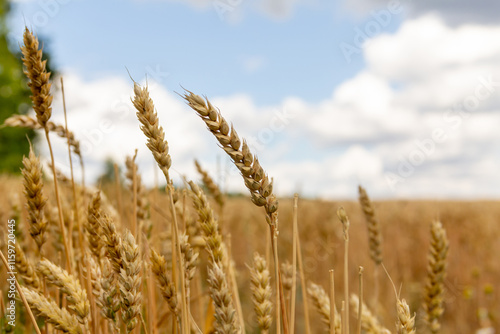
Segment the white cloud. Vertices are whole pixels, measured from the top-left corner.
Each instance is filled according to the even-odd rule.
[[[293,14],[297,6],[304,4],[308,5],[315,4],[317,0],[262,0],[258,1],[238,0],[134,0],[137,1],[164,1],[184,3],[196,9],[205,9],[209,8],[214,10],[222,20],[238,21],[243,14],[243,11],[251,8],[264,14],[271,18],[282,20],[290,18]],[[31,1],[29,0],[17,0],[20,1]]]
[[[328,98],[313,104],[291,95],[276,106],[258,106],[245,94],[209,98],[235,127],[242,138],[247,139],[267,172],[275,179],[275,189],[279,195],[289,195],[296,191],[314,197],[356,197],[356,184],[362,182],[374,197],[447,197],[500,196],[500,181],[497,175],[500,158],[496,143],[500,142],[500,133],[495,129],[500,120],[500,49],[493,43],[476,44],[476,40],[491,41],[500,40],[500,30],[493,26],[465,26],[451,29],[432,15],[403,23],[396,33],[375,38],[364,49],[367,67],[357,75],[336,88]],[[88,168],[88,176],[96,178],[104,160],[108,155],[121,162],[138,147],[140,168],[146,182],[152,184],[154,164],[130,102],[133,84],[127,79],[109,77],[89,82],[82,81],[75,73],[65,73],[65,83],[68,105],[69,126],[81,141]],[[227,179],[227,190],[246,192],[238,171],[230,164],[203,123],[185,104],[180,97],[166,90],[160,84],[150,83],[152,95],[171,150],[174,178],[181,174],[198,180],[192,162],[195,157],[214,174],[216,169],[216,156],[222,157],[221,166]],[[62,123],[61,100],[57,94],[54,104],[53,118]],[[64,143],[55,140],[58,161],[66,161]],[[424,37],[418,35],[422,31],[436,31]],[[460,48],[463,44],[464,52],[449,52]]]
[[[260,70],[266,65],[266,61],[265,57],[257,55],[252,55],[254,56],[247,56],[243,57],[242,63],[244,71],[247,73],[251,74],[256,72]]]

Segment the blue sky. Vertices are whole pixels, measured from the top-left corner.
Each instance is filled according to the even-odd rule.
[[[55,64],[65,78],[70,124],[86,149],[89,179],[97,176],[106,157],[121,161],[139,147],[139,161],[147,182],[152,182],[153,164],[129,101],[132,90],[127,68],[135,80],[145,83],[146,76],[170,144],[176,173],[196,178],[192,162],[195,157],[215,174],[218,158],[224,167],[219,178],[228,190],[244,190],[239,176],[226,160],[202,124],[176,94],[184,87],[211,99],[242,136],[246,137],[265,168],[275,178],[277,192],[287,196],[298,190],[305,196],[330,198],[356,197],[356,185],[361,182],[375,198],[423,197],[481,198],[500,196],[500,181],[496,176],[500,160],[496,147],[500,138],[492,125],[500,122],[500,93],[498,89],[500,57],[500,24],[491,13],[498,5],[494,1],[483,0],[480,6],[461,0],[450,6],[446,0],[427,1],[337,0],[185,0],[86,1],[80,0],[18,0],[15,4],[10,21],[12,43],[20,43],[25,21],[39,35],[45,38]],[[54,119],[61,120],[59,92],[55,90]],[[60,167],[64,170],[67,158],[60,154]],[[108,120],[113,123],[113,130],[105,130]]]
[[[127,77],[126,66],[134,77],[143,77],[148,67],[158,68],[170,74],[164,84],[170,89],[178,89],[180,84],[210,95],[225,95],[243,92],[251,94],[258,105],[279,103],[286,96],[298,96],[312,102],[330,95],[333,88],[362,69],[364,60],[360,54],[355,56],[347,63],[338,45],[355,34],[353,28],[355,24],[363,24],[363,18],[354,16],[339,3],[323,1],[314,4],[297,6],[289,17],[274,17],[243,2],[235,9],[239,14],[228,12],[221,14],[222,9],[215,2],[199,9],[179,2],[153,1],[70,1],[65,3],[54,0],[50,2],[31,1],[18,3],[12,22],[13,34],[18,41],[24,26],[24,19],[42,35],[49,38],[49,48],[52,52],[56,65],[61,68],[74,68],[86,79],[96,79],[107,73]],[[390,25],[383,29],[390,32],[397,27],[399,18],[394,17]]]

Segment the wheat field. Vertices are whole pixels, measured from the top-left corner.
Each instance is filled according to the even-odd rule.
[[[83,171],[85,160],[80,153],[78,139],[64,125],[51,123],[51,81],[36,37],[27,28],[21,49],[32,96],[34,116],[12,115],[4,125],[40,130],[51,153],[50,167],[43,167],[35,149],[26,152],[21,173],[17,176],[0,176],[0,214],[3,225],[0,237],[3,264],[0,270],[1,330],[5,333],[319,333],[498,333],[500,268],[497,255],[500,251],[500,205],[494,201],[371,201],[366,189],[359,187],[359,201],[323,201],[299,198],[276,198],[272,184],[280,175],[269,175],[244,140],[209,100],[187,90],[181,98],[200,118],[200,131],[210,131],[241,174],[249,195],[229,196],[221,191],[201,162],[195,162],[200,178],[174,185],[169,172],[174,157],[169,154],[168,133],[164,132],[147,88],[134,83],[130,93],[145,142],[163,175],[165,187],[148,188],[144,185],[132,151],[124,159],[126,170],[113,181],[95,185],[76,183],[74,175],[64,175],[55,168],[50,140],[66,140],[73,157],[72,174]]]

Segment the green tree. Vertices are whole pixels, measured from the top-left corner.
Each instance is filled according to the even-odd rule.
[[[30,105],[30,92],[26,84],[26,80],[24,76],[20,52],[14,52],[9,49],[9,44],[7,38],[8,30],[6,20],[10,7],[9,1],[4,0],[0,0],[0,124],[3,124],[4,120],[13,114],[22,114],[28,112]],[[29,151],[28,141],[26,135],[31,139],[35,137],[35,132],[16,128],[2,128],[0,131],[0,172],[5,172],[18,173],[22,165],[22,156]]]

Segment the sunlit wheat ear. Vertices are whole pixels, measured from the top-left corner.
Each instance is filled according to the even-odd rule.
[[[34,153],[31,144],[28,158],[24,157],[23,162],[24,167],[22,171],[24,182],[24,192],[27,202],[29,229],[29,231],[37,245],[39,253],[46,239],[45,232],[47,228],[47,222],[43,212],[47,199],[43,194],[42,170],[40,162]]]
[[[367,224],[369,240],[370,254],[371,259],[377,264],[381,264],[383,259],[382,254],[381,246],[382,240],[380,229],[380,225],[375,215],[375,211],[372,203],[365,190],[362,186],[358,186],[359,194],[359,201],[365,217]]]
[[[207,188],[211,195],[212,195],[219,206],[224,206],[224,198],[220,189],[209,174],[203,169],[197,160],[195,160],[195,165],[198,172],[201,175],[204,186]]]
[[[21,290],[29,304],[32,310],[45,319],[49,323],[53,324],[55,328],[70,334],[83,334],[82,330],[75,316],[70,314],[67,310],[59,308],[55,302],[50,300],[41,294],[28,288],[21,286]]]
[[[250,269],[250,274],[252,297],[257,318],[257,322],[261,333],[268,333],[270,327],[272,323],[272,301],[271,303],[272,292],[270,284],[270,274],[265,259],[255,252],[253,260],[253,265]]]
[[[137,110],[136,114],[141,124],[142,124],[141,129],[145,135],[148,141],[147,146],[151,151],[159,167],[162,171],[168,183],[170,183],[169,170],[171,163],[171,158],[169,154],[169,148],[168,143],[165,139],[164,129],[159,124],[158,116],[152,100],[149,95],[147,87],[141,87],[136,83],[134,83],[134,93],[135,95],[132,101],[134,106]]]
[[[19,243],[20,242],[16,242],[15,246],[16,252],[16,261],[15,265],[18,272],[23,279],[24,284],[29,287],[35,290],[39,290],[41,286],[40,281],[34,267],[30,261],[26,256]]]
[[[444,281],[446,273],[446,261],[448,252],[449,244],[445,230],[440,221],[434,221],[431,226],[431,242],[428,260],[428,270],[427,283],[425,289],[425,295],[424,308],[426,313],[425,320],[429,328],[432,333],[438,333],[441,327],[439,320],[444,311],[443,305],[444,289]]]
[[[263,206],[267,214],[267,222],[277,230],[277,219],[278,202],[273,192],[273,186],[263,168],[261,167],[257,157],[252,154],[246,142],[242,142],[233,127],[229,125],[218,110],[214,108],[209,101],[187,90],[183,97],[191,108],[195,111],[205,123],[209,131],[215,136],[221,147],[230,157],[242,175],[246,186],[250,192],[253,203],[259,206]]]
[[[126,230],[123,237],[122,248],[122,268],[119,277],[121,299],[122,319],[126,326],[127,333],[131,333],[137,324],[142,301],[141,287],[141,278],[140,274],[141,266],[141,260],[139,254],[139,248],[133,236],[129,230]]]
[[[363,333],[370,334],[390,334],[390,331],[382,326],[367,306],[363,303],[362,309],[361,320],[361,328]],[[350,304],[354,311],[357,317],[361,316],[358,314],[359,306],[359,297],[355,294],[351,294],[350,299]]]
[[[190,181],[191,195],[195,208],[198,213],[201,227],[204,233],[206,246],[209,258],[208,272],[209,276],[208,280],[211,297],[214,303],[215,307],[216,330],[220,333],[238,333],[236,325],[237,319],[235,315],[236,310],[233,304],[232,297],[228,283],[228,277],[224,273],[224,264],[227,263],[227,254],[224,246],[222,242],[222,238],[218,230],[218,225],[217,221],[214,217],[213,212],[205,195],[198,185]]]
[[[190,180],[189,185],[192,191],[190,193],[196,210],[198,214],[201,228],[204,234],[205,240],[206,248],[212,261],[224,263],[226,262],[226,255],[222,245],[222,238],[218,230],[218,223],[214,216],[213,212],[207,199],[200,187]]]
[[[82,289],[78,280],[73,276],[68,274],[67,271],[54,264],[45,258],[37,264],[37,271],[46,278],[49,283],[58,287],[63,293],[67,294],[68,308],[73,311],[80,323],[88,327],[90,307],[89,300],[88,302],[86,291]]]
[[[331,306],[329,297],[325,290],[320,286],[311,282],[307,288],[307,292],[313,303],[314,307],[321,317],[322,322],[327,326],[327,329],[329,329],[331,325],[330,316],[330,308]],[[334,309],[335,315],[335,334],[341,334],[342,323],[341,322],[341,317],[338,312],[336,308]]]
[[[236,311],[233,305],[231,293],[228,286],[227,277],[224,272],[222,267],[222,263],[218,262],[213,262],[209,264],[208,275],[208,283],[211,297],[215,306],[215,315],[216,323],[215,325],[216,333],[225,334],[235,334],[240,332],[236,326],[237,321]]]
[[[60,137],[65,139],[69,139],[70,145],[74,153],[82,160],[82,155],[80,149],[80,143],[75,137],[74,133],[70,131],[66,131],[66,129],[63,125],[56,124],[51,121],[47,121],[46,125],[49,131],[56,133]],[[27,115],[12,115],[4,121],[4,126],[15,127],[21,127],[35,130],[39,129],[43,129],[43,126],[39,123],[37,119]]]
[[[399,300],[398,298],[397,305],[397,309],[398,319],[396,323],[397,329],[397,334],[416,334],[415,325],[415,315],[411,316],[410,309],[405,299]]]
[[[32,93],[31,98],[34,110],[35,110],[37,119],[40,125],[45,128],[48,121],[50,119],[52,110],[51,105],[53,97],[50,93],[51,84],[49,83],[50,73],[46,71],[46,60],[42,60],[42,51],[39,47],[38,39],[34,36],[32,32],[25,28],[24,36],[23,40],[25,45],[21,47],[21,49],[23,56],[23,62],[25,66],[25,73],[29,80],[28,85],[30,88]]]
[[[184,258],[185,271],[186,281],[188,283],[193,279],[195,274],[198,261],[199,253],[193,248],[189,242],[189,238],[187,234],[183,234],[179,236],[181,252]]]
[[[125,176],[129,182],[129,190],[133,195],[134,189],[133,182],[135,174],[136,189],[137,193],[135,206],[136,205],[137,222],[139,227],[142,227],[142,231],[144,232],[148,239],[151,235],[152,223],[150,219],[149,208],[149,204],[147,200],[147,196],[145,188],[142,182],[141,174],[140,176],[138,168],[134,158],[127,156],[125,162],[126,168],[126,172]]]
[[[99,263],[102,256],[102,251],[104,244],[102,237],[102,229],[99,223],[99,219],[101,219],[102,212],[101,209],[101,201],[100,190],[93,195],[88,208],[87,220],[86,229],[88,237],[89,245],[91,251],[93,255]]]
[[[111,218],[104,213],[98,220],[103,232],[103,240],[106,247],[106,255],[112,265],[114,272],[118,275],[120,274],[122,266],[122,241]]]
[[[151,254],[150,258],[151,264],[151,268],[156,278],[157,283],[161,291],[162,295],[167,302],[168,307],[173,314],[178,317],[179,315],[179,308],[176,289],[172,280],[169,275],[167,271],[166,262],[165,258],[157,253],[154,249],[151,249]]]

